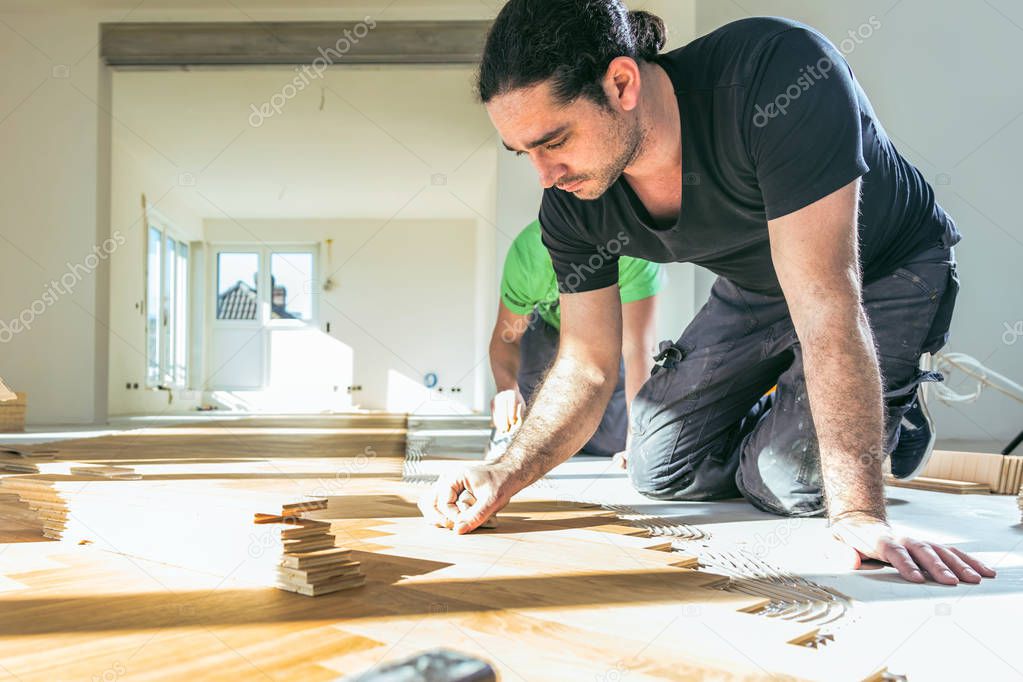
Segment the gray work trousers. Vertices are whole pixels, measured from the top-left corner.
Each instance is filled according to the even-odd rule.
[[[661,360],[633,403],[633,437],[628,469],[634,487],[649,498],[672,500],[710,500],[743,496],[758,509],[786,516],[815,516],[824,512],[818,444],[806,390],[802,350],[783,296],[755,294],[719,277],[706,304],[676,342],[662,342]],[[945,344],[958,287],[952,243],[948,237],[887,276],[863,286],[862,298],[875,340],[882,377],[886,415],[886,454],[897,444],[901,418],[911,406],[920,382],[941,380],[940,375],[918,370],[921,354],[934,352]],[[833,391],[842,393],[841,377],[834,377]],[[776,392],[764,397],[776,385]]]

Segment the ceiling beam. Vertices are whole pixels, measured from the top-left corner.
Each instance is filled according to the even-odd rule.
[[[122,22],[101,24],[100,56],[110,66],[179,67],[216,65],[309,65],[314,68],[320,65],[371,64],[478,64],[490,21],[375,21],[369,17],[363,22]]]

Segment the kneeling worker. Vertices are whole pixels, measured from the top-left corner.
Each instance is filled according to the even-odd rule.
[[[494,434],[489,457],[497,456],[522,418],[525,408],[557,355],[560,324],[558,287],[551,257],[542,241],[539,220],[523,229],[511,246],[504,264],[498,315],[489,348],[491,365],[498,394],[492,403]],[[597,430],[581,451],[586,454],[610,456],[625,450],[628,426],[628,406],[650,374],[653,364],[651,348],[655,345],[655,313],[656,297],[665,280],[660,264],[623,256],[618,260],[620,297],[622,304],[623,325],[622,340],[623,356],[616,388]]]

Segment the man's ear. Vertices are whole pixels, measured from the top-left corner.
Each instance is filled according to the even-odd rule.
[[[604,80],[604,88],[610,102],[615,103],[624,111],[631,111],[638,105],[641,87],[641,75],[638,63],[630,57],[623,56],[616,58],[610,62]]]

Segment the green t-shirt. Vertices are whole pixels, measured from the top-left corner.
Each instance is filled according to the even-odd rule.
[[[552,260],[541,239],[540,221],[535,221],[522,230],[511,246],[504,264],[501,286],[501,300],[511,312],[522,315],[530,314],[535,306],[544,320],[555,328],[560,330],[559,294]],[[623,256],[619,259],[619,285],[621,300],[623,304],[648,298],[658,293],[663,286],[665,278],[660,264],[634,258]]]

